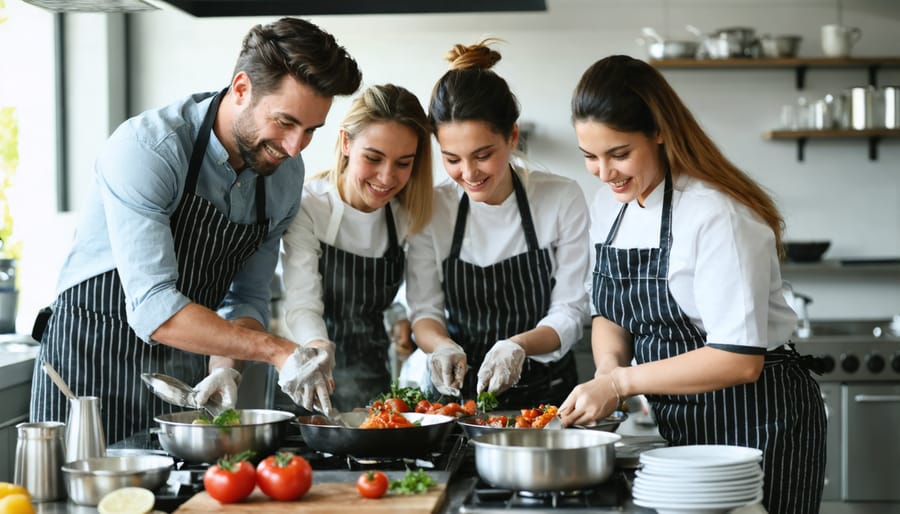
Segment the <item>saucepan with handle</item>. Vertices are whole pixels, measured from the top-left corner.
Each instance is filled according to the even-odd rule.
[[[367,412],[363,410],[341,413],[342,426],[321,415],[301,416],[295,419],[303,438],[309,447],[315,450],[338,455],[349,455],[362,458],[382,458],[421,457],[440,450],[446,438],[454,427],[456,420],[449,416],[408,412],[401,414],[415,425],[411,427],[367,429],[358,428],[368,416]]]

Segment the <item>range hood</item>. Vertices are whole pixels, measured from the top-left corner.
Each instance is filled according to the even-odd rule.
[[[192,15],[200,17],[256,16],[374,14],[451,13],[484,12],[546,11],[546,0],[155,0],[165,2]],[[57,12],[135,12],[157,8],[150,3],[140,0],[24,0],[34,5]]]

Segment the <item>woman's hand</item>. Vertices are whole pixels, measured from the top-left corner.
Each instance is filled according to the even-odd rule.
[[[450,396],[459,397],[460,392],[467,369],[467,358],[463,349],[457,343],[447,342],[438,346],[431,354],[429,359],[432,383],[441,394]]]
[[[617,387],[614,383],[612,374],[601,374],[593,379],[575,387],[560,407],[558,411],[563,425],[567,426],[575,424],[586,425],[597,420],[603,419],[608,416],[618,408],[620,399]]]

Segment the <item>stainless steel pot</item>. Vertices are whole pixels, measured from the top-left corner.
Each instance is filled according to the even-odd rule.
[[[311,449],[338,455],[347,455],[377,458],[421,457],[440,449],[456,422],[455,418],[442,415],[414,413],[403,413],[403,416],[414,423],[421,423],[417,426],[405,428],[365,429],[357,428],[369,414],[364,411],[341,413],[341,420],[348,426],[339,426],[320,415],[298,417],[297,422],[304,440]]]
[[[790,58],[797,57],[802,37],[798,35],[779,35],[775,36],[769,35],[764,35],[759,41],[763,56],[769,58]]]
[[[659,60],[666,59],[676,59],[693,58],[696,56],[699,45],[697,41],[675,40],[665,40],[665,41],[649,43],[647,49],[649,57]]]
[[[523,430],[501,431],[483,434],[471,440],[475,446],[476,469],[480,477],[494,486],[515,490],[538,491],[570,490],[594,486],[607,480],[615,467],[615,443],[622,439],[620,435],[603,431],[567,430]]]
[[[171,455],[195,463],[213,463],[226,454],[233,455],[248,450],[254,451],[254,460],[261,459],[273,453],[281,444],[294,414],[286,411],[258,409],[242,409],[240,413],[240,424],[231,426],[221,426],[192,423],[201,416],[201,411],[185,411],[157,416],[155,419],[159,425],[159,440],[164,450]]]

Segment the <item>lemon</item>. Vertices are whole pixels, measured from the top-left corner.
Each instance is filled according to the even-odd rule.
[[[20,485],[7,482],[0,482],[0,498],[2,498],[12,494],[23,494],[30,497],[29,493],[24,487]]]
[[[146,514],[153,510],[155,498],[152,492],[146,489],[138,487],[125,487],[113,491],[107,494],[102,498],[97,507],[101,514]]]

